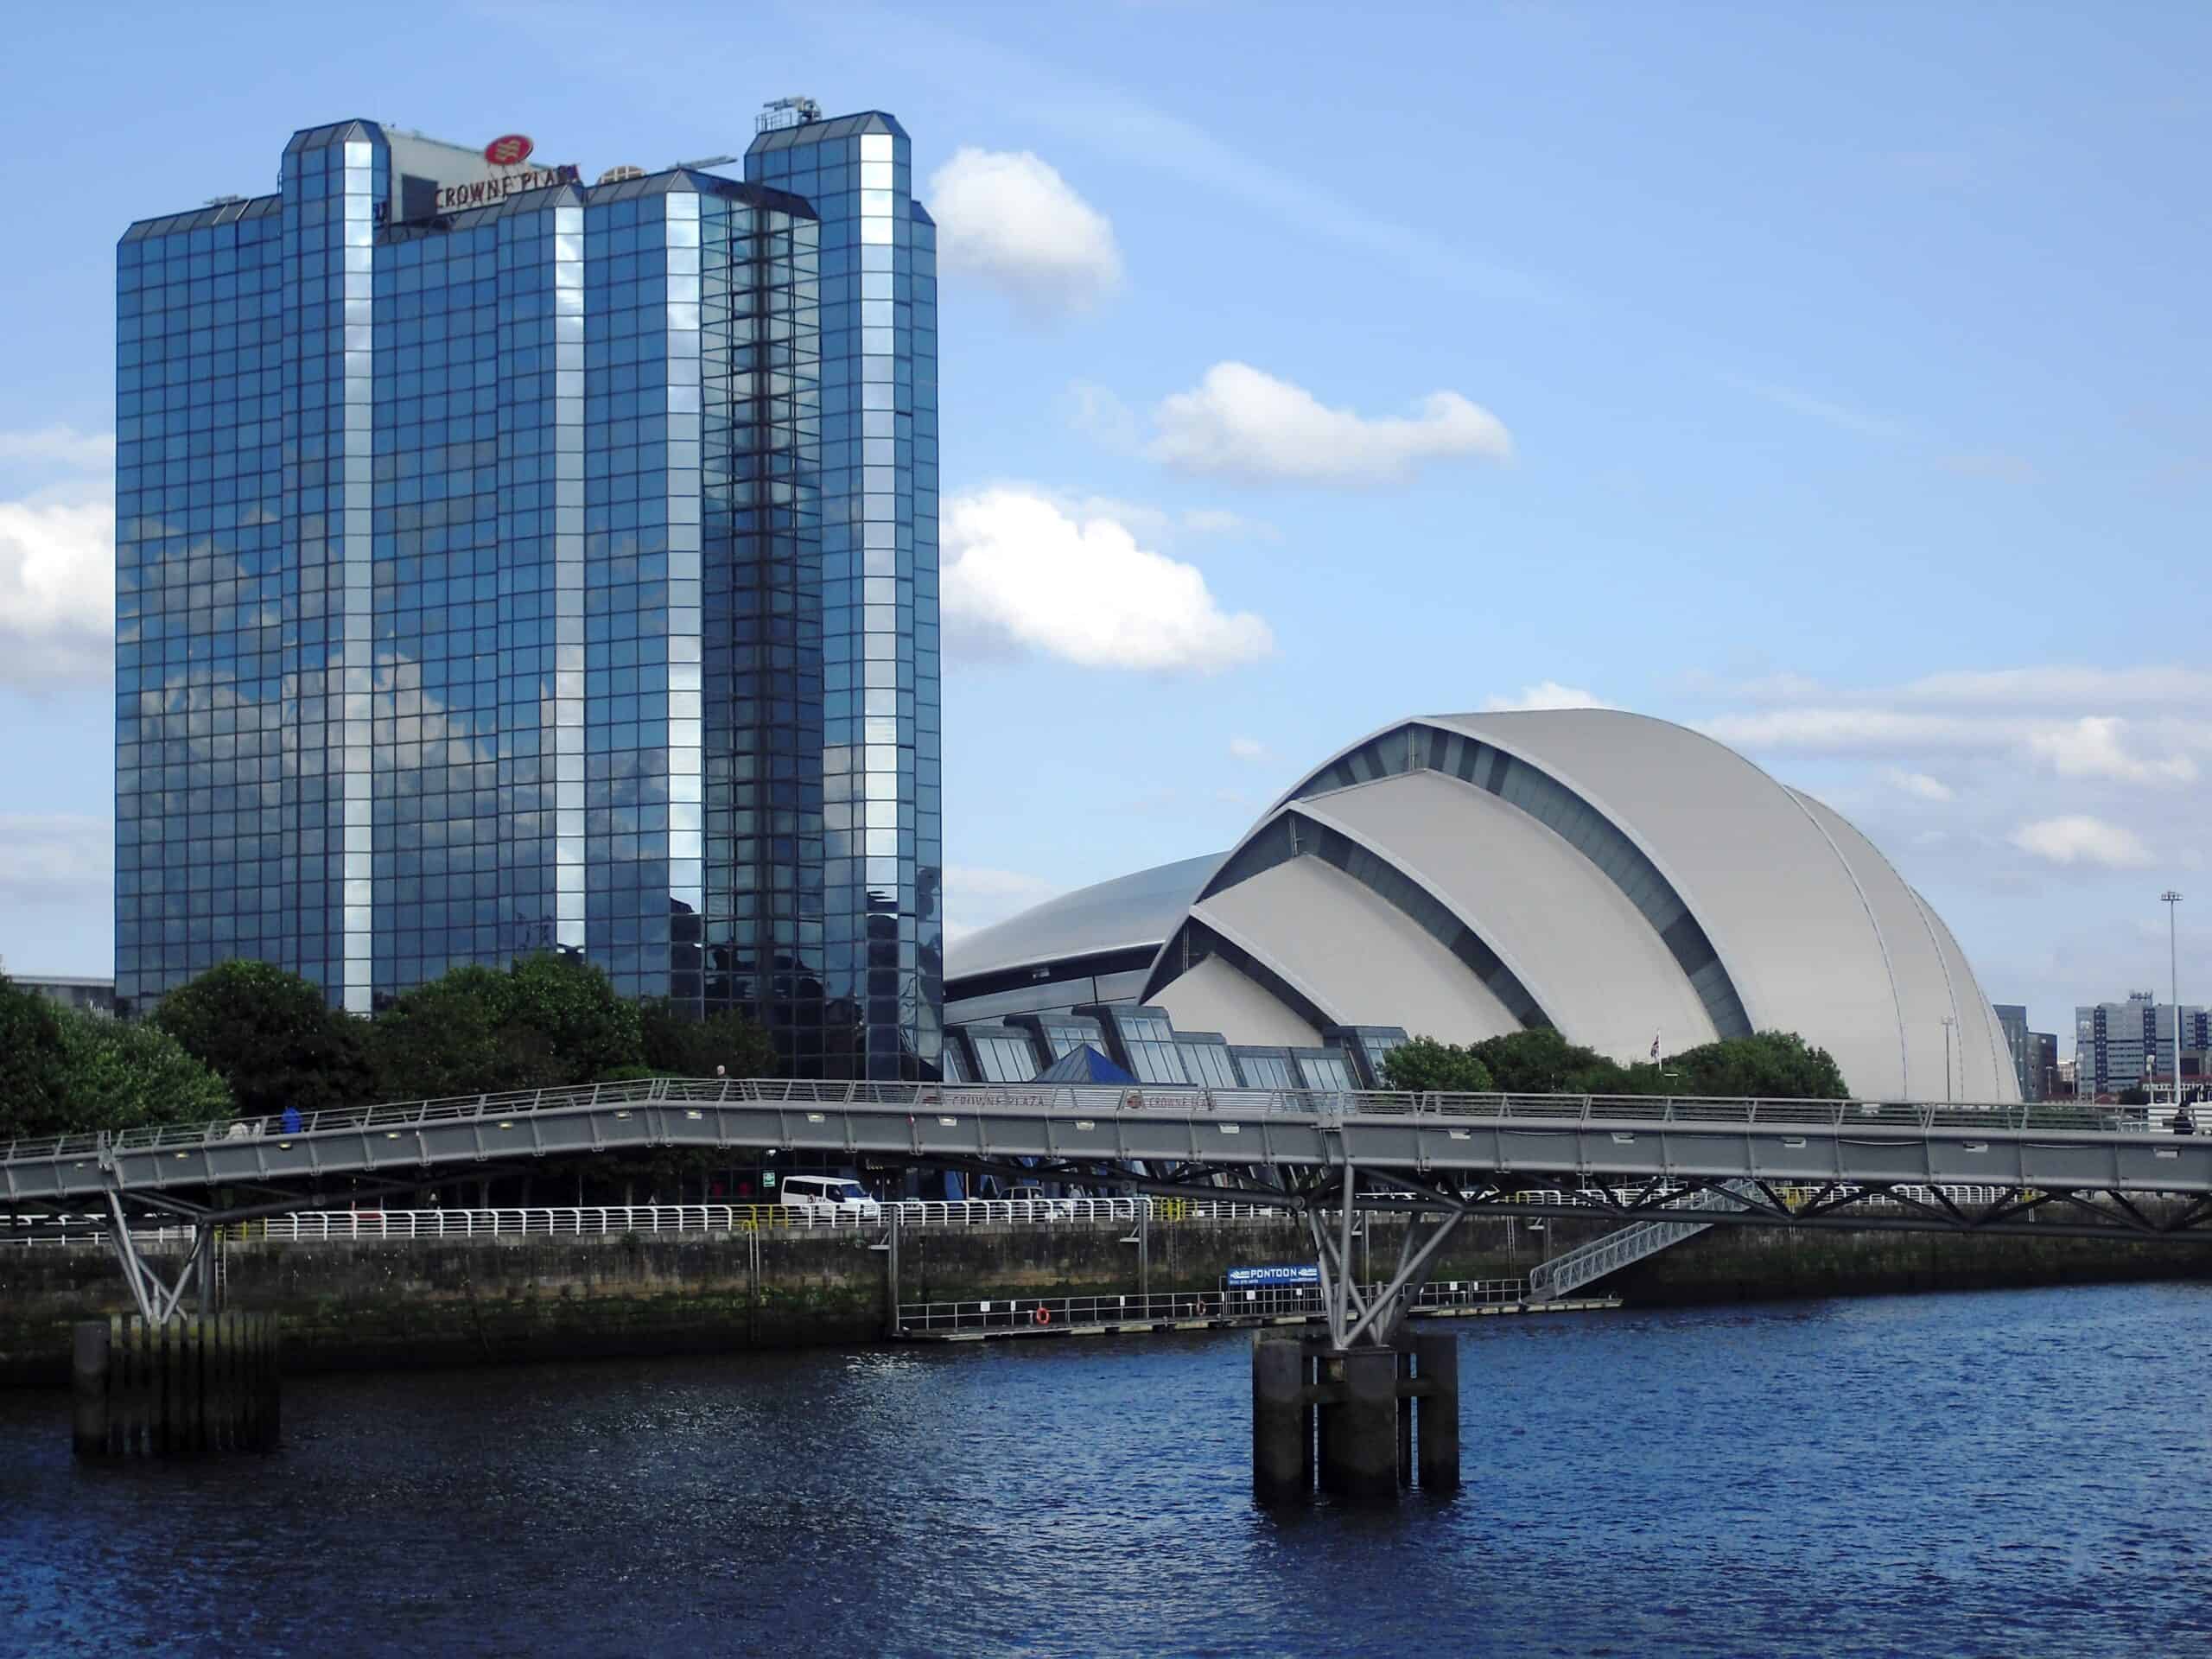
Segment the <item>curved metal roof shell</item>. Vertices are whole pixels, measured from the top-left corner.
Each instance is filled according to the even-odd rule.
[[[1010,970],[1094,957],[1132,948],[1155,950],[1173,930],[1193,896],[1211,875],[1221,857],[1219,854],[1183,860],[1127,874],[1054,897],[1002,921],[967,934],[947,947],[947,982],[975,979]]]
[[[1794,1030],[1831,1052],[1857,1093],[1890,1099],[2015,1101],[2018,1086],[1992,1007],[1943,922],[1853,824],[1713,740],[1681,726],[1620,711],[1586,709],[1448,715],[1401,721],[1333,753],[1281,798],[1225,857],[1184,861],[1064,896],[962,942],[954,971],[962,976],[1126,950],[1147,937],[1160,946],[1144,991],[1185,1025],[1224,1030],[1233,1041],[1275,1041],[1321,1023],[1392,1024],[1462,1042],[1539,1022],[1621,1060],[1644,1057],[1656,1033],[1669,1052],[1755,1029]]]

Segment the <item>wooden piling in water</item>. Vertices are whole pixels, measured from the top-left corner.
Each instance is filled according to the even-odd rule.
[[[105,1321],[85,1321],[75,1325],[73,1335],[73,1445],[78,1457],[101,1457],[108,1452],[109,1419],[107,1385],[110,1365],[110,1327]]]
[[[224,1452],[274,1450],[279,1430],[278,1352],[273,1316],[231,1314],[175,1319],[152,1326],[138,1317],[79,1324],[73,1337],[73,1446],[78,1456],[186,1456]]]

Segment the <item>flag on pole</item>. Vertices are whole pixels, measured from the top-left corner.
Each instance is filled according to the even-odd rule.
[[[1659,1034],[1656,1033],[1650,1050],[1650,1058],[1655,1062],[1659,1058],[1661,1044]]]

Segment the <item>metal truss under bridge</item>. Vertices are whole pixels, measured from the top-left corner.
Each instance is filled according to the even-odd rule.
[[[919,1166],[1103,1189],[1272,1205],[1304,1219],[1330,1288],[1336,1344],[1388,1341],[1449,1232],[1469,1215],[1590,1217],[1589,1205],[1512,1202],[1529,1175],[1600,1176],[1622,1220],[1687,1224],[1663,1212],[1716,1187],[1727,1201],[1698,1211],[1699,1224],[1921,1230],[2212,1242],[2212,1138],[2152,1135],[2090,1107],[1598,1096],[1323,1092],[1092,1086],[822,1084],[775,1080],[653,1080],[346,1108],[308,1115],[293,1128],[261,1118],[13,1143],[0,1151],[0,1207],[105,1211],[139,1300],[152,1318],[176,1310],[185,1285],[163,1286],[130,1248],[124,1204],[186,1217],[198,1232],[224,1223],[419,1189],[454,1173],[498,1173],[539,1161],[662,1147],[789,1152],[880,1166]],[[1370,1302],[1344,1271],[1354,1210],[1409,1212],[1400,1269]],[[1942,1188],[1994,1190],[1995,1202],[1963,1205]]]

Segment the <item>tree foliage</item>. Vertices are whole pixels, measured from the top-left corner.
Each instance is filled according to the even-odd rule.
[[[370,1023],[366,1037],[378,1096],[387,1098],[433,1098],[546,1087],[576,1079],[566,1076],[551,1045],[537,1029],[516,1024],[512,1016],[514,997],[512,976],[476,965],[462,965],[404,994]]]
[[[645,1063],[654,1071],[690,1077],[711,1077],[719,1065],[733,1078],[777,1076],[780,1058],[768,1033],[741,1010],[723,1009],[700,1019],[682,1005],[664,999],[654,999],[639,1005]]]
[[[1536,1027],[1461,1046],[1421,1037],[1387,1055],[1384,1066],[1392,1087],[1414,1090],[1608,1095],[1664,1095],[1840,1099],[1848,1097],[1847,1085],[1830,1054],[1793,1033],[1770,1031],[1704,1045],[1653,1064],[1621,1065],[1588,1048],[1570,1043],[1553,1028]],[[1461,1081],[1479,1073],[1489,1080],[1479,1084]]]
[[[65,1104],[59,1092],[63,1044],[59,1011],[48,1001],[0,974],[0,1140],[59,1132]]]
[[[160,1029],[57,1007],[0,976],[0,1139],[130,1128],[158,1122],[202,1121],[224,1116],[232,1109],[231,1096],[220,1080]]]
[[[465,964],[407,992],[370,1023],[368,1039],[380,1094],[387,1097],[428,1097],[517,1090],[617,1078],[645,1066],[645,1052],[639,1009],[619,997],[604,974],[581,958],[558,953],[519,957],[505,971]]]
[[[308,1112],[362,1100],[372,1087],[359,1022],[329,1007],[321,990],[302,977],[260,961],[234,959],[219,964],[164,997],[151,1020],[226,1082],[240,1109],[251,1115],[273,1114],[290,1105]]]
[[[67,1104],[67,1131],[121,1130],[156,1123],[206,1122],[230,1116],[233,1109],[232,1095],[220,1077],[164,1031],[153,1026],[69,1010],[62,1017],[64,1095]]]
[[[507,1025],[544,1043],[563,1082],[578,1083],[595,1080],[615,1068],[639,1064],[645,1059],[641,1019],[636,1004],[620,998],[605,974],[577,955],[540,953],[517,958],[508,969]]]
[[[1484,1093],[1491,1091],[1496,1084],[1485,1064],[1465,1047],[1446,1044],[1429,1037],[1418,1037],[1389,1051],[1383,1058],[1384,1079],[1390,1089],[1413,1092]]]
[[[1666,1060],[1663,1070],[1674,1075],[1653,1080],[1666,1084],[1663,1089],[1637,1090],[1681,1095],[1777,1098],[1844,1099],[1851,1092],[1835,1062],[1826,1050],[1811,1046],[1796,1033],[1765,1031],[1746,1037],[1725,1039],[1692,1049]],[[1662,1068],[1637,1067],[1637,1071],[1655,1071]]]

